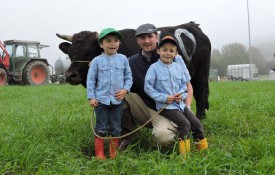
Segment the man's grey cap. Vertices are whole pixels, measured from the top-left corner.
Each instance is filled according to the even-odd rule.
[[[148,24],[144,24],[140,26],[136,29],[136,33],[135,36],[137,37],[138,35],[145,34],[153,33],[157,31],[157,28],[152,24],[146,23]]]

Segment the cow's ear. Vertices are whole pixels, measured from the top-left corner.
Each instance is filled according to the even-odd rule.
[[[63,53],[68,54],[68,50],[71,45],[70,43],[66,42],[62,42],[59,46],[59,48]]]

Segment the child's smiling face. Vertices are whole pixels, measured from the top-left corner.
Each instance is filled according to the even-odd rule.
[[[100,47],[103,49],[105,54],[110,56],[115,54],[119,48],[120,42],[120,40],[118,36],[114,35],[108,35],[104,37],[100,43]]]
[[[178,47],[170,42],[166,42],[168,43],[164,43],[158,50],[157,48],[157,52],[160,56],[160,59],[163,63],[168,64],[172,63],[172,62],[174,58],[178,53],[177,48]]]

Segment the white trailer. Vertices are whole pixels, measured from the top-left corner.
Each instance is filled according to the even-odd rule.
[[[271,80],[275,80],[275,71],[274,71],[270,69],[269,72],[269,79]]]
[[[228,80],[237,81],[242,81],[247,80],[245,81],[252,80],[257,80],[259,79],[258,74],[258,68],[254,65],[256,64],[239,64],[235,65],[228,65],[227,70],[227,74]]]

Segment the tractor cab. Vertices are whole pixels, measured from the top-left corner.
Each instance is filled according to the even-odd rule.
[[[9,40],[4,42],[6,49],[8,52],[10,56],[11,60],[11,65],[9,71],[15,75],[20,73],[28,62],[32,59],[39,59],[40,57],[40,52],[39,47],[40,43],[35,41],[27,41],[13,40]]]
[[[41,58],[40,51],[41,49],[45,47],[50,47],[45,45],[41,45],[40,42],[36,41],[16,40],[6,40],[8,41],[4,41],[5,47],[7,51],[10,56],[10,65],[9,69],[8,74],[9,79],[12,84],[25,84],[36,85],[47,84],[49,80],[49,74],[50,76],[48,65],[49,67],[49,65],[46,59]]]

